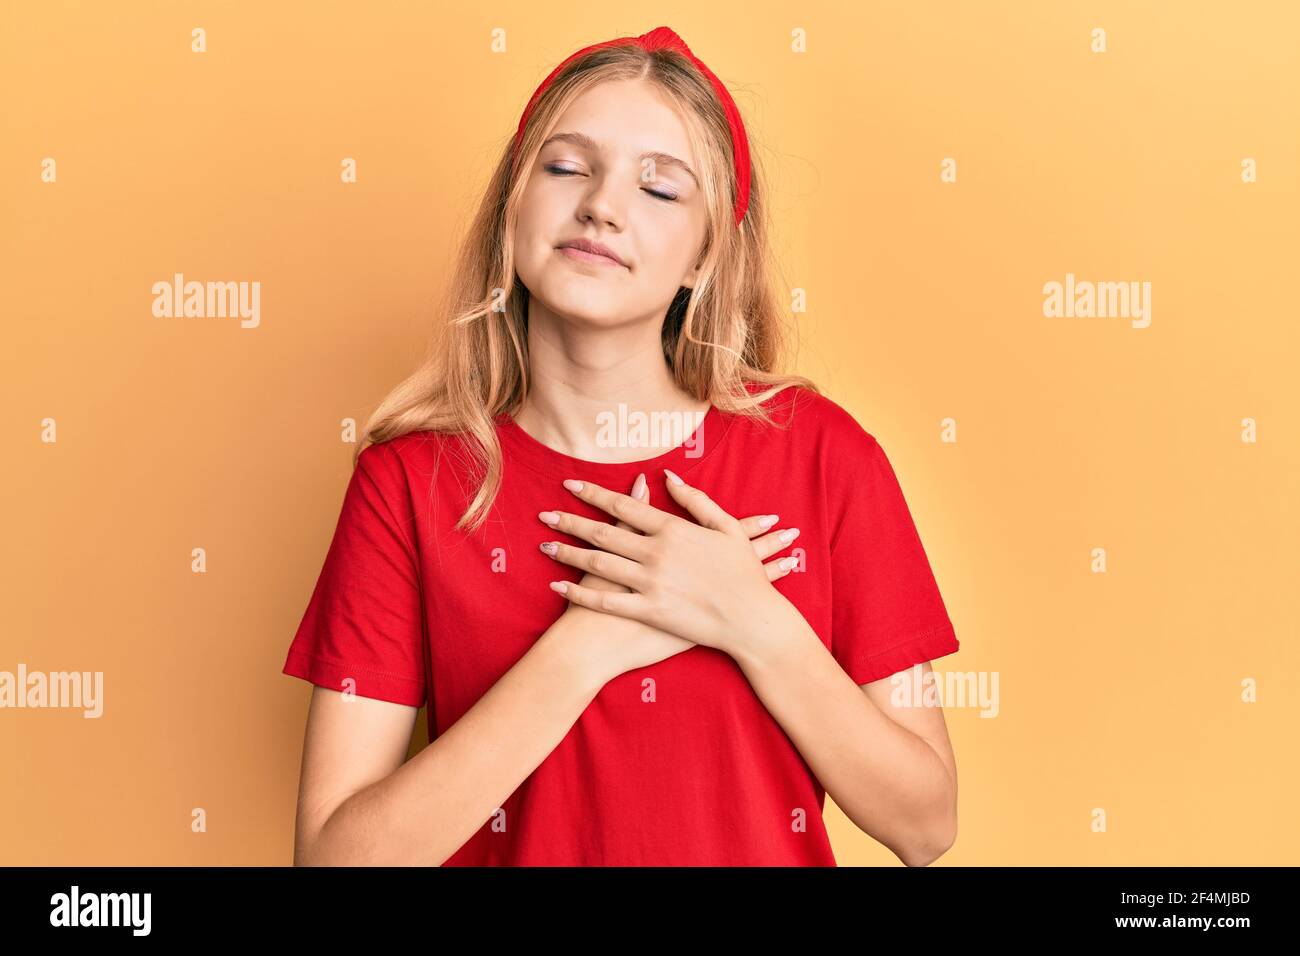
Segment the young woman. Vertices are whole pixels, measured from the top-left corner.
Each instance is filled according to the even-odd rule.
[[[806,379],[776,373],[785,338],[768,258],[766,213],[741,119],[724,87],[669,28],[580,49],[538,86],[499,164],[465,246],[444,331],[425,366],[390,394],[367,424],[330,549],[282,672],[314,683],[303,754],[295,849],[295,864],[531,865],[836,865],[821,815],[825,795],[909,866],[933,862],[956,838],[956,770],[941,708],[894,690],[889,677],[958,650],[958,642],[894,472],[877,441]],[[405,760],[419,706],[426,705],[430,745]],[[678,430],[636,430],[649,420]]]

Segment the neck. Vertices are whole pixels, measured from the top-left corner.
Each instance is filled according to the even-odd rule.
[[[611,462],[633,461],[648,458],[673,448],[690,435],[711,406],[678,387],[663,356],[660,339],[663,317],[630,322],[611,328],[561,320],[532,299],[529,304],[529,394],[513,418],[522,429],[547,446],[568,455],[590,461]],[[638,431],[634,424],[643,420],[647,429]]]

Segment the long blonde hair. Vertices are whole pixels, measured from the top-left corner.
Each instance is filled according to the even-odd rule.
[[[655,85],[679,109],[698,160],[709,222],[695,289],[681,288],[667,311],[661,338],[664,357],[679,388],[721,410],[774,423],[761,404],[791,384],[821,392],[807,377],[777,373],[793,334],[772,282],[775,270],[769,247],[766,192],[758,163],[751,159],[751,187],[747,211],[739,227],[734,218],[735,177],[729,124],[712,87],[688,60],[673,50],[649,51],[632,44],[605,47],[577,59],[556,76],[534,106],[516,157],[512,141],[507,143],[467,235],[439,312],[450,317],[432,341],[422,366],[387,395],[367,421],[353,453],[353,466],[366,446],[422,430],[461,434],[483,480],[456,527],[476,530],[486,518],[502,481],[502,453],[493,420],[504,411],[514,416],[528,394],[527,291],[513,269],[513,240],[518,205],[542,145],[565,108],[585,91],[604,81],[643,79]]]

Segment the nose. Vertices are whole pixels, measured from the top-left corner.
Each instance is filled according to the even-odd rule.
[[[621,229],[625,216],[625,210],[612,177],[604,174],[592,178],[592,187],[584,193],[576,213],[578,219],[584,222],[591,220],[601,224],[606,224],[615,229]]]

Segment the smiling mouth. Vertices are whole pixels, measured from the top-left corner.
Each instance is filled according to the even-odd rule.
[[[561,254],[575,261],[587,262],[618,267],[623,267],[622,263],[605,255],[595,254],[570,246],[565,246],[558,249]]]

